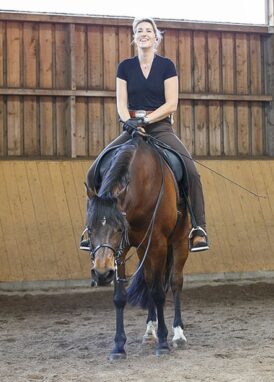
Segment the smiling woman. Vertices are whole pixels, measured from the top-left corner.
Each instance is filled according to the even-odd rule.
[[[178,0],[170,0],[168,7],[159,3],[156,8],[153,3],[149,3],[145,0],[140,0],[136,3],[125,0],[117,0],[114,2],[111,0],[95,0],[91,2],[84,0],[79,0],[76,2],[69,3],[62,0],[58,2],[54,0],[49,0],[46,2],[38,2],[35,0],[27,0],[23,2],[20,0],[10,0],[5,6],[2,2],[0,10],[36,11],[34,12],[48,12],[69,13],[99,15],[126,16],[142,17],[144,12],[154,18],[177,19],[225,22],[257,24],[266,24],[266,0],[228,0],[224,1],[216,0],[193,0],[190,2],[187,0],[176,1]]]

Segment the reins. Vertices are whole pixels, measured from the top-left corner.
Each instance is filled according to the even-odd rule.
[[[219,176],[233,184],[251,194],[259,198],[263,198],[265,199],[268,197],[264,195],[260,195],[253,191],[248,189],[237,182],[231,179],[215,170],[204,164],[188,156],[181,153],[179,153],[182,157],[187,158],[187,159],[192,161],[205,168],[215,174]],[[169,146],[156,138],[148,134],[144,134],[144,137],[149,137],[149,139],[151,139],[155,141],[162,147],[167,149],[171,148]]]

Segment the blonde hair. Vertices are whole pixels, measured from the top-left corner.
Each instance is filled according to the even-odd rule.
[[[157,27],[155,22],[152,18],[144,17],[142,18],[135,18],[133,22],[132,27],[134,35],[137,31],[137,28],[139,24],[143,22],[147,22],[150,23],[153,29],[156,36],[156,47],[159,45],[162,39],[162,33]]]

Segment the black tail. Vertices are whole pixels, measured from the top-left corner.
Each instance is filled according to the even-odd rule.
[[[149,292],[144,276],[144,270],[142,266],[136,274],[127,290],[127,297],[128,303],[134,306],[139,306],[143,309],[148,309],[149,305]],[[169,288],[172,275],[173,263],[173,255],[172,246],[168,247],[166,269],[164,281],[164,289],[166,294]]]
[[[148,309],[149,303],[149,292],[144,276],[144,272],[143,265],[136,274],[127,290],[127,298],[129,303],[134,306],[139,306],[143,309]]]
[[[167,293],[171,282],[173,266],[173,250],[172,246],[169,246],[168,249],[167,256],[166,273],[165,271],[164,287],[165,293]]]

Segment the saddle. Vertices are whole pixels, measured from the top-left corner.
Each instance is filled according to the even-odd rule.
[[[183,158],[180,154],[170,147],[156,139],[149,137],[145,137],[148,144],[149,144],[160,154],[167,164],[171,170],[173,174],[176,181],[179,192],[180,199],[185,201],[188,195],[188,179],[187,172]],[[121,144],[109,148],[102,152],[100,157],[96,165],[94,173],[94,186],[97,193],[99,189],[105,172],[110,168],[111,163],[115,157],[120,147],[125,144]],[[126,143],[128,144],[128,140]]]

